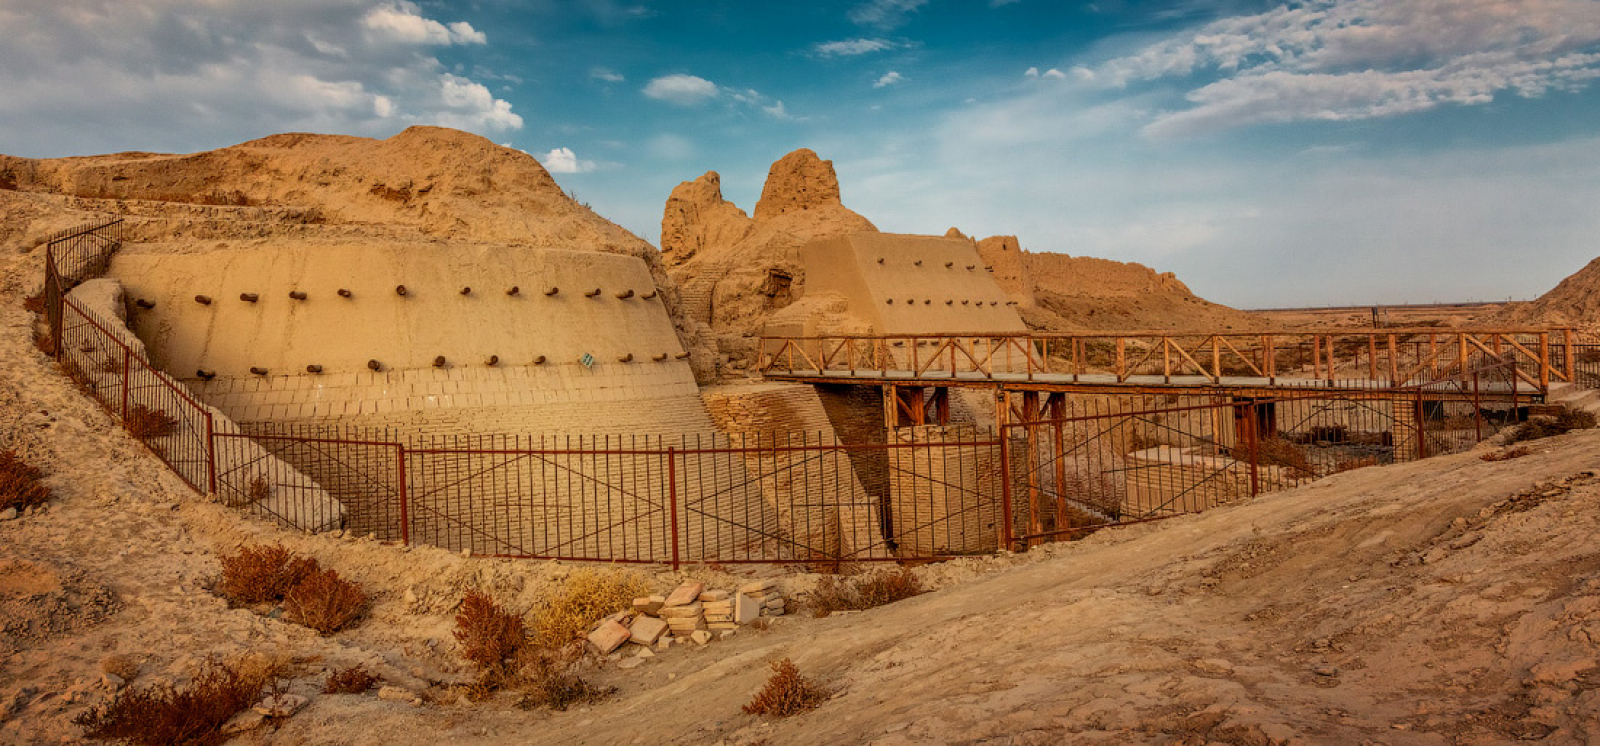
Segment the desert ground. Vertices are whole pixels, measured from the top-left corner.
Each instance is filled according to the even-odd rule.
[[[35,321],[22,304],[38,283],[40,257],[31,238],[68,224],[113,196],[37,197],[33,227],[7,239],[0,267],[0,444],[43,469],[53,499],[0,524],[0,744],[87,743],[74,719],[130,687],[187,682],[206,659],[252,657],[286,665],[286,691],[309,699],[304,709],[233,735],[236,744],[1001,744],[1112,743],[1195,744],[1600,744],[1600,429],[1533,441],[1528,455],[1494,462],[1480,457],[1504,449],[1491,441],[1473,452],[1352,471],[1200,514],[1108,530],[1014,554],[966,558],[911,568],[930,592],[876,609],[815,619],[804,605],[822,576],[791,566],[631,567],[469,557],[428,547],[402,547],[340,532],[306,534],[237,512],[192,491],[73,384],[31,341]],[[691,579],[719,588],[772,577],[797,612],[706,645],[678,645],[643,661],[590,655],[577,668],[584,679],[615,693],[564,711],[519,708],[509,693],[474,702],[462,692],[474,676],[451,632],[463,594],[481,590],[520,614],[582,571],[634,574],[659,594]],[[279,543],[362,585],[373,601],[359,626],[326,636],[257,610],[232,607],[214,591],[221,558],[246,543]],[[316,222],[266,209],[178,205],[124,195],[126,209],[150,214],[134,240],[187,245],[193,232],[263,251],[286,236],[355,235],[364,240],[415,239],[364,182],[351,187],[350,224],[341,223],[336,202]],[[1136,265],[1118,265],[1117,316],[1148,327],[1198,312],[1219,323],[1286,324],[1290,317],[1257,318],[1195,298],[1177,280]],[[741,711],[784,657],[833,692],[817,710],[768,719]],[[644,256],[668,292],[711,269],[748,284],[701,243],[699,259],[660,253],[629,234],[568,227],[618,252]],[[701,319],[673,316],[703,370],[716,355],[737,358],[739,329],[754,322],[749,308],[735,305]],[[1087,319],[1097,291],[1065,288],[1072,262],[1040,270],[1038,318]],[[804,221],[758,211],[732,240],[733,257],[771,254],[773,237]],[[364,694],[322,694],[328,671],[358,664],[380,675],[380,686]],[[524,225],[508,219],[501,234],[453,219],[438,204],[425,218],[463,240],[506,241]],[[136,662],[134,680],[105,675],[108,659]],[[559,219],[587,226],[589,218],[557,204]],[[249,210],[262,212],[257,224],[231,223]]]

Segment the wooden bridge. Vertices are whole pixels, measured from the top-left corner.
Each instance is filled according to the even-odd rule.
[[[1000,387],[1021,390],[1067,390],[1087,392],[1177,393],[1180,389],[1245,392],[1303,391],[1354,392],[1393,391],[1445,386],[1482,371],[1501,370],[1505,374],[1477,383],[1476,391],[1501,390],[1542,397],[1553,383],[1573,381],[1576,338],[1572,329],[1451,329],[1421,328],[1360,330],[1292,330],[1198,333],[1163,332],[858,335],[761,338],[758,369],[768,378],[824,383],[871,383],[903,385]]]

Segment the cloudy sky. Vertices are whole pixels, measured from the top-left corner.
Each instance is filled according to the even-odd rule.
[[[1203,297],[1240,307],[1533,298],[1600,253],[1600,4],[1593,0],[1313,0],[1285,5],[1257,1],[863,0],[775,3],[740,0],[271,0],[0,0],[0,153],[42,157],[136,150],[192,153],[287,130],[388,136],[416,122],[459,127],[534,154],[583,202],[654,243],[664,200],[675,184],[716,169],[729,198],[751,211],[770,163],[793,148],[810,147],[836,163],[846,203],[887,231],[1017,235],[1030,250],[1107,257],[1173,271]]]

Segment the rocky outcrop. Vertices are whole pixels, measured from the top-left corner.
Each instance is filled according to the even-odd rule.
[[[754,214],[757,219],[770,219],[787,213],[832,205],[842,206],[838,181],[831,161],[822,160],[816,153],[808,149],[800,149],[786,155],[772,165]]]
[[[707,247],[731,246],[738,243],[752,230],[754,221],[741,209],[723,198],[720,186],[720,175],[713,170],[695,180],[680,183],[669,196],[663,215],[661,230],[661,249],[668,266],[683,264]]]
[[[753,218],[721,197],[719,174],[712,172],[678,186],[667,201],[662,220],[662,248],[669,271],[684,291],[686,314],[692,323],[706,324],[716,338],[724,359],[739,369],[753,350],[752,334],[759,331],[770,317],[803,294],[804,275],[798,259],[798,247],[816,238],[877,229],[871,222],[842,205],[833,165],[804,148],[784,156],[772,166]]]

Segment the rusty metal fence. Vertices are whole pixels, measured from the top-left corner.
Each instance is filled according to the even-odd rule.
[[[402,544],[431,545],[478,555],[661,564],[794,562],[822,566],[853,562],[938,559],[1019,548],[1108,526],[1191,513],[1354,467],[1411,460],[1468,446],[1521,417],[1515,358],[1493,361],[1406,389],[1262,398],[1088,395],[1023,414],[990,431],[959,423],[893,428],[880,441],[845,443],[828,433],[656,436],[409,435],[322,425],[236,425],[146,360],[141,342],[108,313],[68,295],[74,287],[103,273],[121,238],[118,220],[64,232],[47,243],[45,295],[50,347],[65,373],[191,487],[233,507],[313,532],[338,529]]]

